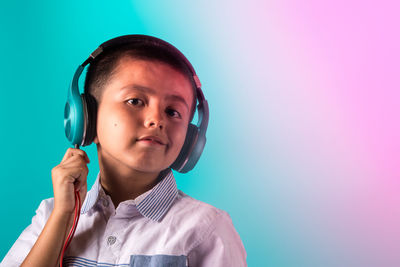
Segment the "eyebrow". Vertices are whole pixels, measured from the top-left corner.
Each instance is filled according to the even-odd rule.
[[[147,87],[135,84],[131,85],[129,85],[121,89],[121,92],[127,90],[132,89],[145,93],[156,94],[156,92],[154,89]],[[187,110],[189,110],[189,107],[185,100],[182,96],[173,94],[170,94],[166,96],[167,101],[168,100],[172,100],[175,101],[180,102],[186,106]]]

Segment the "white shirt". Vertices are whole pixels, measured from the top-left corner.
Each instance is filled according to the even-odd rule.
[[[163,177],[153,188],[134,199],[121,202],[116,210],[110,197],[106,195],[100,183],[100,173],[91,189],[88,193],[82,206],[79,222],[74,236],[64,256],[63,266],[114,266],[153,267],[170,266],[179,267],[184,266],[241,267],[246,266],[246,251],[228,213],[191,197],[177,189],[175,179],[171,170],[167,169],[158,176]],[[1,263],[0,267],[20,266],[39,236],[53,209],[54,198],[42,200],[31,223],[21,234]]]

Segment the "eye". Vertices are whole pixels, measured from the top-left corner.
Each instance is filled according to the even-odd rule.
[[[137,98],[132,98],[134,99],[130,99],[126,102],[133,104],[132,105],[136,106],[140,104],[143,104],[143,101],[142,100]]]
[[[179,112],[173,109],[168,109],[167,108],[166,113],[172,117],[181,118],[181,116]]]

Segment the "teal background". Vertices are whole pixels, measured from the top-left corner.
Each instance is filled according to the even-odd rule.
[[[230,215],[247,251],[248,266],[400,266],[400,91],[399,76],[400,48],[398,3],[394,1],[291,1],[287,0],[277,1],[178,1],[80,1],[0,1],[0,47],[2,63],[0,67],[0,138],[2,146],[0,159],[2,208],[0,258],[4,256],[22,231],[28,225],[41,200],[52,196],[51,169],[60,162],[69,144],[64,134],[63,112],[69,84],[75,70],[101,42],[117,36],[127,34],[150,34],[172,43],[186,55],[193,65],[203,85],[203,91],[210,105],[210,119],[205,150],[195,169],[187,174],[176,174],[178,187],[191,196],[227,211]],[[83,147],[90,157],[88,184],[92,184],[98,172],[96,146]]]

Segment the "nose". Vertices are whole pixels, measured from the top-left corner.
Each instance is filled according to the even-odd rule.
[[[164,123],[163,118],[161,114],[162,114],[159,110],[158,108],[149,108],[148,112],[146,113],[146,117],[144,123],[146,128],[159,128],[160,130],[164,128]]]

